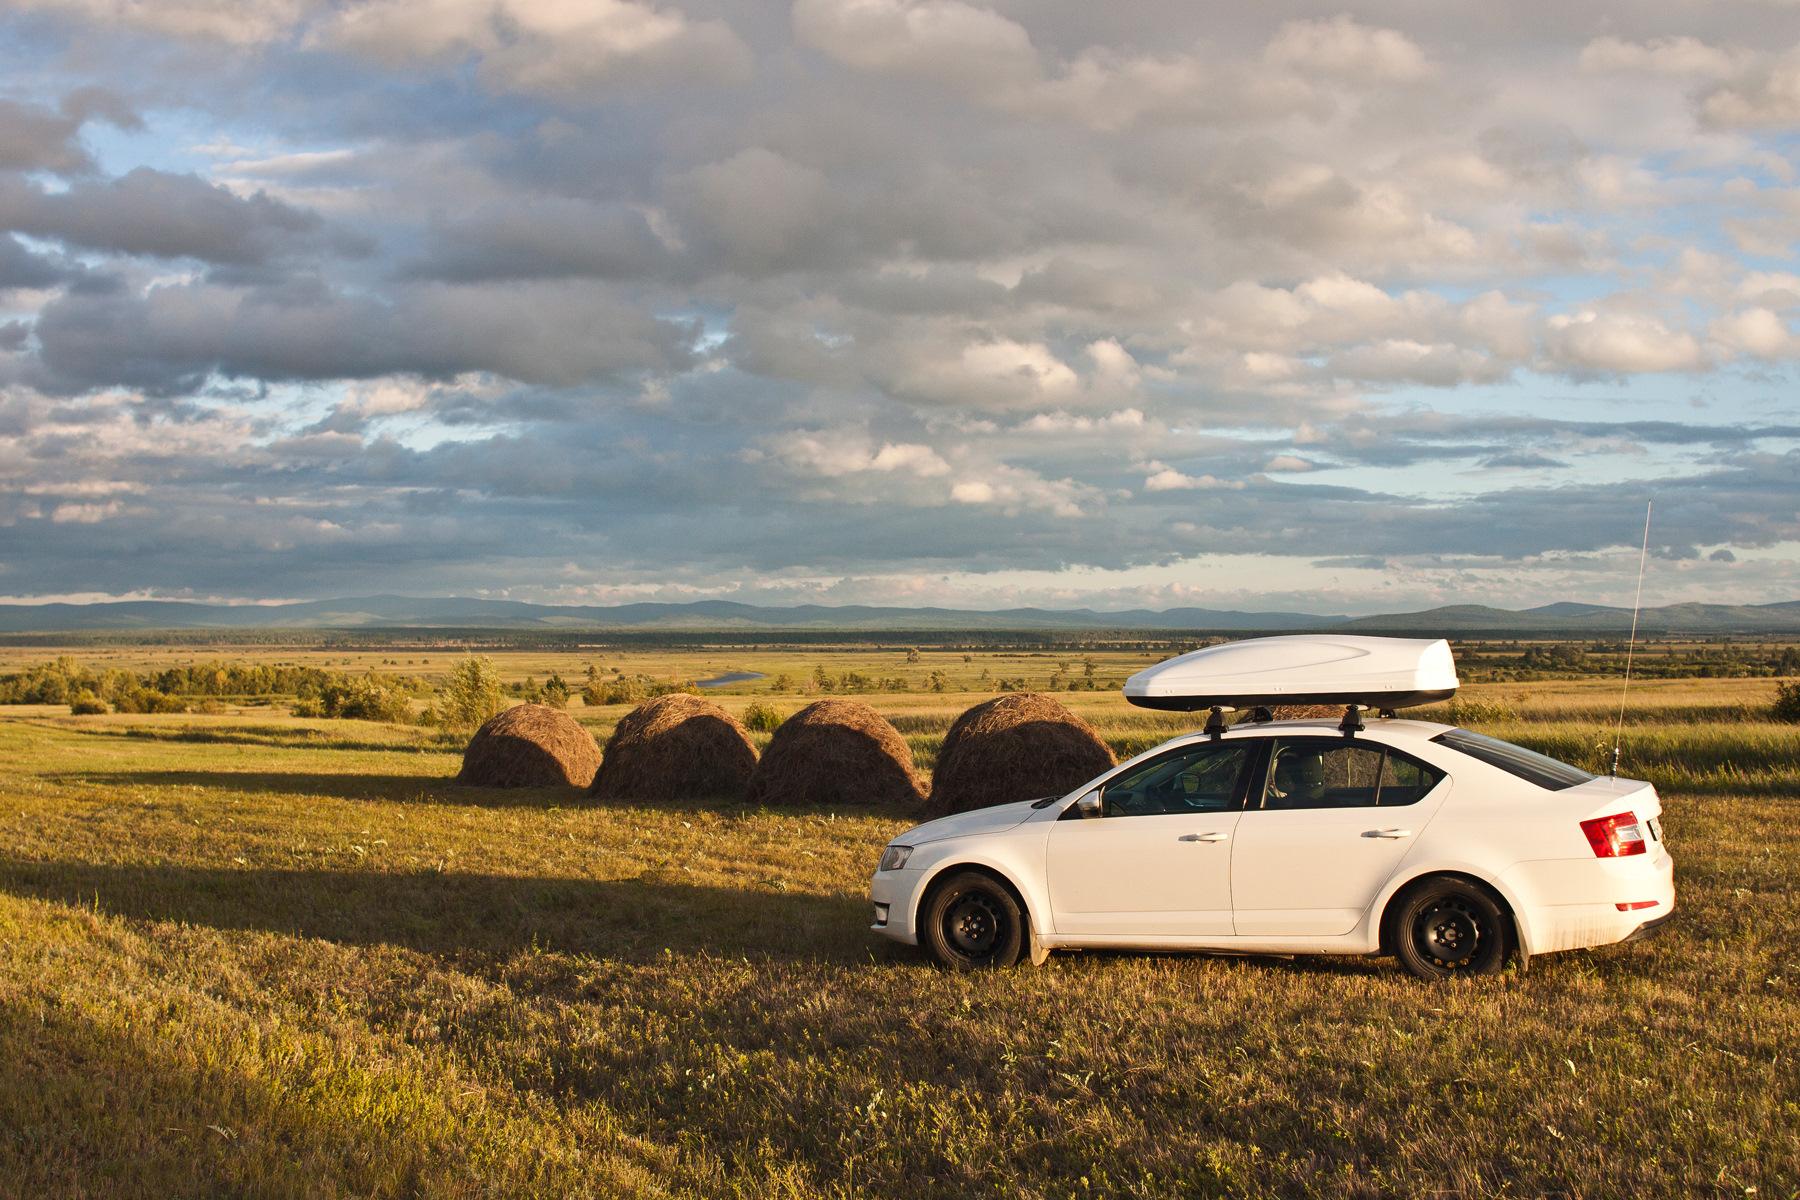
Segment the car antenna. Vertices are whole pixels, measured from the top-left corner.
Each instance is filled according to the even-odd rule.
[[[1640,554],[1640,568],[1625,670],[1610,776],[1616,779],[1620,761],[1624,717],[1635,642],[1635,635],[1641,603],[1642,586],[1647,558],[1647,547],[1653,501],[1647,501],[1643,543]]]

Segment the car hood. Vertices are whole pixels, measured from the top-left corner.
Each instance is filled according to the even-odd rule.
[[[1033,814],[1032,804],[1037,801],[1021,801],[956,814],[923,824],[893,840],[904,844],[917,845],[953,837],[1001,831],[1015,827]]]

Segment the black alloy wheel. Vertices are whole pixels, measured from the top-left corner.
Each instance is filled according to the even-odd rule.
[[[1496,974],[1502,969],[1512,950],[1513,932],[1511,919],[1484,890],[1462,879],[1441,876],[1417,885],[1402,899],[1392,927],[1393,947],[1402,966],[1415,976],[1428,980]]]
[[[925,905],[921,929],[926,948],[938,962],[955,970],[1010,967],[1019,960],[1025,941],[1025,916],[1007,888],[987,875],[971,871],[958,874],[935,889]]]

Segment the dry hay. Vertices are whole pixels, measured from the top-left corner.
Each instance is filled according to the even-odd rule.
[[[909,745],[893,726],[871,707],[856,700],[826,699],[807,706],[778,726],[757,767],[750,789],[751,801],[768,805],[844,807],[892,803],[916,803],[923,799],[923,782],[916,770]]]
[[[1039,693],[1011,693],[972,707],[959,717],[945,736],[933,777],[930,807],[935,814],[947,815],[983,807],[1065,793],[1116,765],[1112,752],[1088,724],[1055,699]]]
[[[744,727],[725,710],[705,699],[686,693],[674,693],[650,700],[622,717],[609,739],[589,796],[612,799],[625,798],[657,800],[708,797],[741,797],[757,764],[755,749]]]
[[[1269,707],[1272,718],[1277,721],[1330,718],[1339,720],[1345,713],[1345,705],[1279,705]]]
[[[480,727],[467,746],[461,771],[454,781],[455,786],[506,787],[588,786],[602,758],[592,735],[565,712],[540,704],[521,704],[496,715]]]

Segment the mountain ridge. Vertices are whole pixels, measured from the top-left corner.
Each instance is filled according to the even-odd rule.
[[[1193,607],[1112,611],[1023,608],[992,610],[854,605],[755,606],[736,601],[644,602],[613,606],[559,606],[459,597],[409,597],[386,595],[265,605],[214,605],[184,601],[127,601],[86,604],[0,605],[0,633],[33,633],[215,629],[397,629],[472,628],[550,631],[592,629],[699,630],[977,630],[1130,629],[1267,633],[1334,630],[1375,633],[1624,633],[1631,627],[1631,609],[1563,601],[1517,612],[1474,603],[1363,617],[1272,611],[1217,610]],[[1638,615],[1640,632],[1800,633],[1800,600],[1754,605],[1678,604],[1645,609]]]

